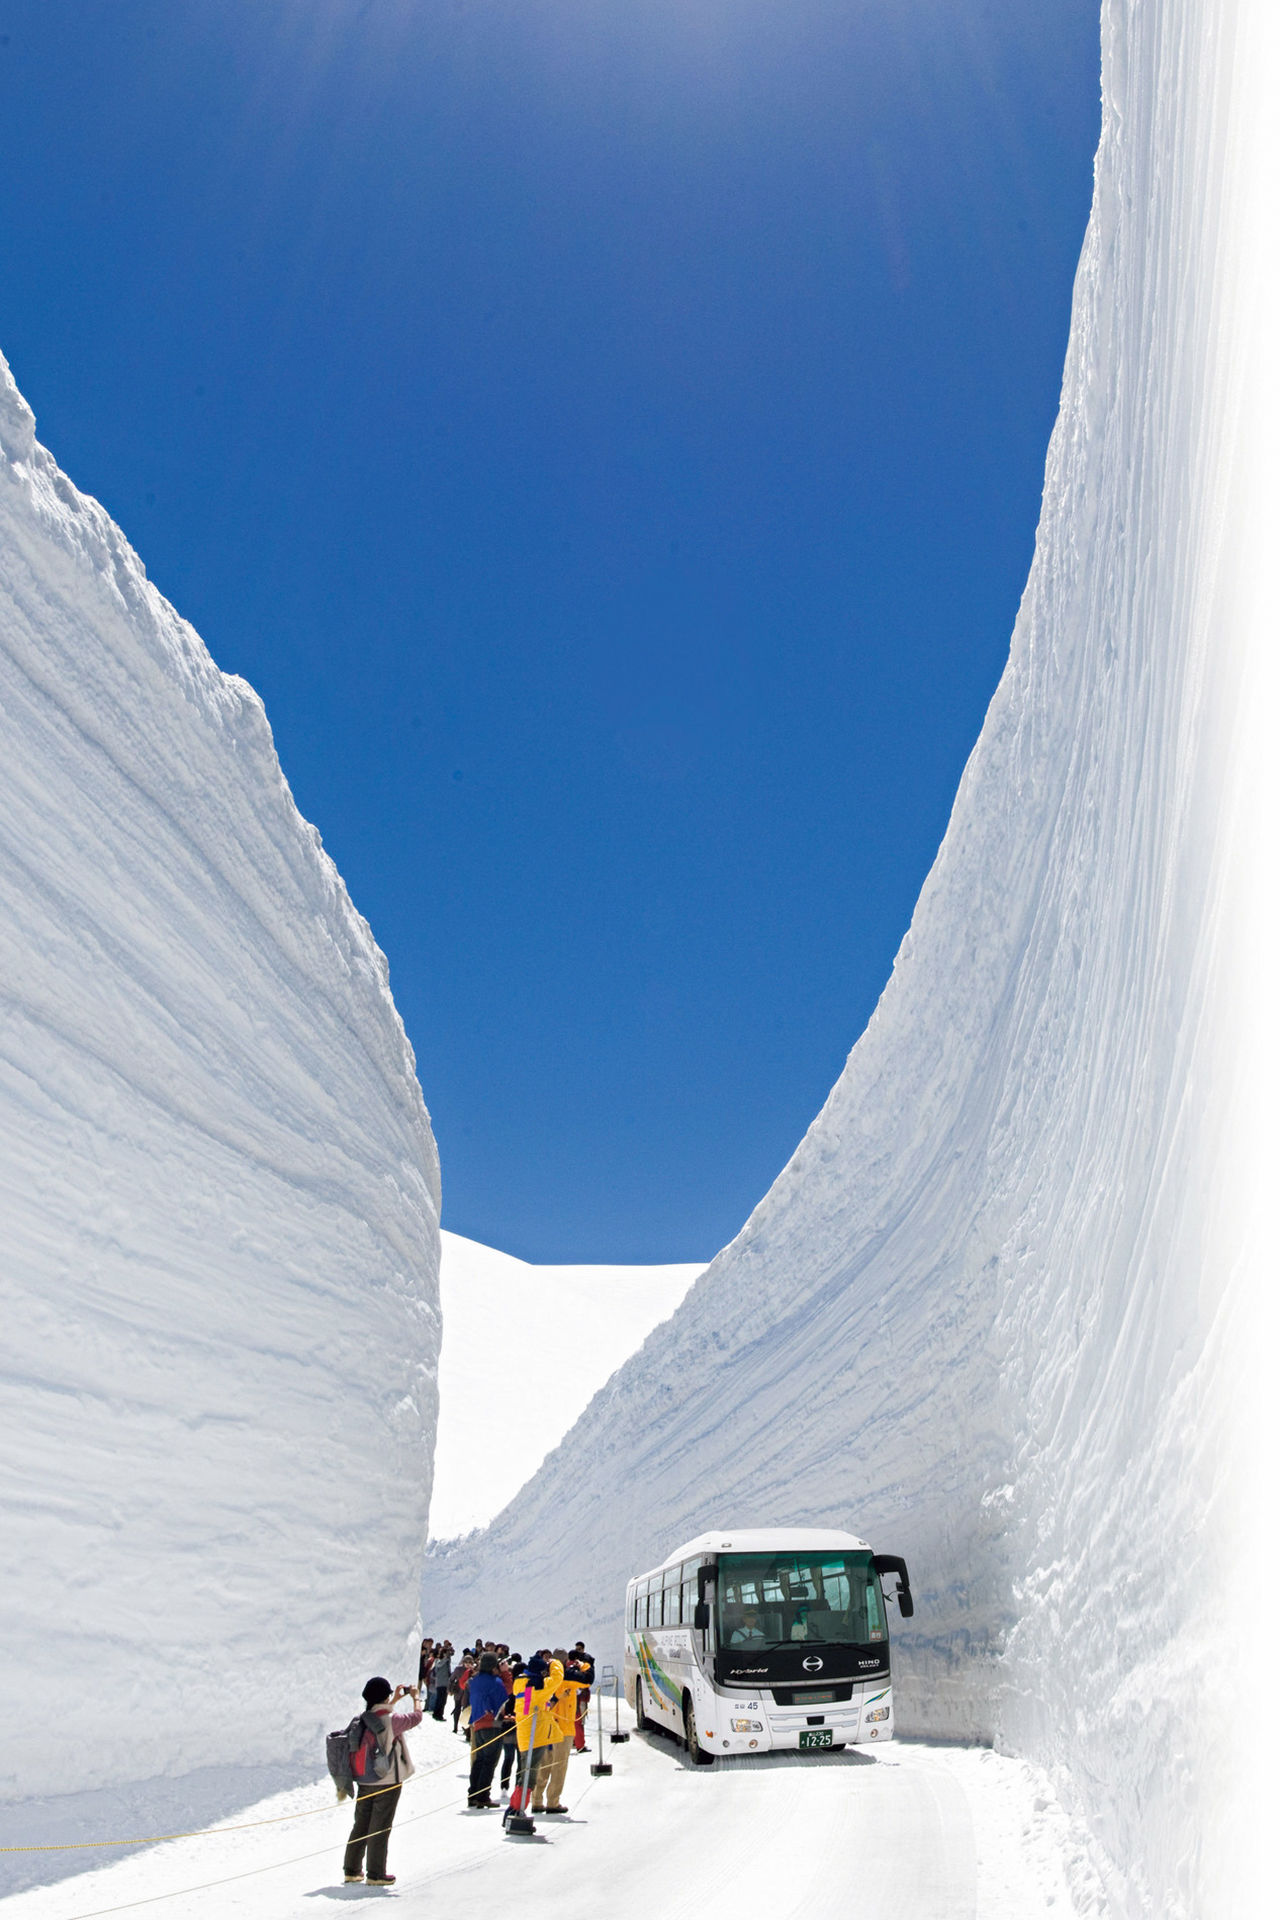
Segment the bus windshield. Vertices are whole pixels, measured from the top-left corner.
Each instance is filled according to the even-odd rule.
[[[840,1551],[719,1555],[717,1590],[718,1644],[723,1648],[774,1648],[800,1642],[865,1645],[887,1639],[883,1596],[869,1551]]]

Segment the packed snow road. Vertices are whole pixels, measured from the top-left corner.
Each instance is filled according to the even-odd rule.
[[[447,1728],[428,1723],[410,1738],[419,1772],[405,1789],[390,1843],[394,1890],[342,1885],[340,1855],[351,1812],[327,1802],[328,1782],[266,1801],[239,1819],[281,1822],[167,1843],[105,1868],[0,1901],[2,1920],[75,1920],[138,1909],[174,1920],[317,1920],[331,1903],[394,1901],[405,1916],[449,1913],[451,1920],[490,1920],[494,1913],[518,1912],[522,1920],[653,1920],[701,1920],[710,1912],[747,1920],[848,1920],[1039,1920],[1072,1912],[1062,1869],[1065,1829],[1038,1777],[1026,1765],[975,1749],[897,1743],[875,1753],[778,1754],[694,1769],[665,1737],[650,1734],[604,1749],[614,1775],[593,1779],[586,1756],[571,1761],[568,1819],[541,1818],[534,1840],[504,1839],[498,1815],[465,1812],[466,1748]],[[279,1816],[320,1807],[294,1822]]]

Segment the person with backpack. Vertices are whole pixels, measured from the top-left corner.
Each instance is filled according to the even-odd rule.
[[[471,1676],[475,1669],[475,1661],[470,1651],[465,1649],[460,1666],[453,1676],[450,1685],[450,1690],[453,1700],[453,1732],[458,1733],[461,1716],[467,1705],[468,1692]],[[462,1737],[469,1738],[465,1732]]]
[[[356,1812],[344,1856],[344,1880],[347,1884],[394,1885],[396,1877],[387,1872],[388,1841],[403,1783],[415,1770],[402,1736],[422,1721],[416,1688],[396,1687],[393,1694],[389,1681],[379,1676],[370,1679],[364,1688],[365,1711],[352,1726],[352,1734],[359,1729],[358,1744],[352,1745],[350,1765],[356,1792]],[[408,1693],[414,1701],[414,1712],[395,1715],[392,1708]]]
[[[497,1805],[491,1796],[490,1789],[504,1737],[497,1721],[508,1700],[508,1690],[499,1670],[499,1664],[494,1653],[486,1652],[481,1655],[478,1665],[469,1682],[471,1763],[467,1804],[469,1808],[490,1809]]]

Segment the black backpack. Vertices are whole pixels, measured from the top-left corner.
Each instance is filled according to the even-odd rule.
[[[326,1738],[326,1761],[340,1801],[350,1797],[357,1785],[372,1785],[384,1779],[392,1768],[392,1757],[383,1751],[375,1731],[368,1725],[365,1715],[360,1714],[347,1727],[329,1733]]]
[[[365,1730],[362,1715],[357,1717],[345,1728],[330,1732],[326,1738],[325,1751],[328,1770],[335,1783],[339,1801],[350,1797],[354,1788],[352,1756],[363,1741]]]

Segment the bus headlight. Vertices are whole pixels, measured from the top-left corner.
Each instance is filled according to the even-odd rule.
[[[867,1722],[879,1722],[886,1721],[890,1716],[890,1708],[882,1707],[866,1713],[865,1718]]]
[[[756,1720],[744,1718],[736,1718],[731,1721],[731,1730],[736,1733],[762,1732],[762,1723]]]

